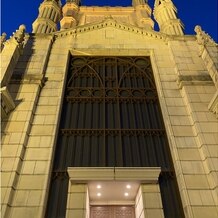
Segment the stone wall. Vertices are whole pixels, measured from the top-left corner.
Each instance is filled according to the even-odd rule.
[[[9,90],[16,103],[16,107],[7,120],[2,123],[2,200],[3,208],[2,213],[4,217],[44,217],[54,153],[66,78],[66,74],[70,55],[77,55],[150,56],[156,84],[163,116],[176,173],[185,214],[187,218],[212,218],[218,215],[217,208],[218,204],[217,195],[217,177],[218,155],[217,151],[218,137],[217,119],[213,113],[209,111],[207,107],[216,89],[214,84],[210,78],[208,71],[202,59],[198,55],[198,47],[194,36],[170,37],[155,32],[151,32],[117,23],[112,18],[99,25],[92,25],[74,30],[63,31],[52,35],[36,35],[30,37],[17,64],[9,86]]]

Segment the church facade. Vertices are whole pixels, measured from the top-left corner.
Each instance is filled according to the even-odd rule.
[[[25,26],[21,25],[11,38],[6,40],[5,34],[1,36],[1,111],[2,133],[1,162],[2,166],[1,179],[1,215],[6,218],[40,218],[44,217],[53,218],[67,217],[79,218],[214,218],[218,216],[218,73],[217,45],[210,36],[203,31],[199,25],[195,27],[196,35],[184,35],[182,22],[177,16],[177,9],[171,0],[156,0],[152,10],[146,0],[132,0],[132,7],[112,7],[82,6],[79,0],[69,0],[62,6],[59,0],[44,0],[39,7],[39,15],[33,23],[33,33],[25,33]],[[155,21],[159,27],[159,31],[154,30]]]

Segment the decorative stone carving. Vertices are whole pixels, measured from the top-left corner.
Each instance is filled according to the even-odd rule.
[[[3,87],[0,89],[1,99],[1,120],[5,119],[6,118],[7,118],[10,113],[15,107],[15,105],[13,100],[8,90],[7,91],[7,87]]]
[[[215,114],[217,119],[218,119],[218,89],[215,94],[211,100],[208,106],[208,109]]]
[[[197,25],[194,30],[196,32],[196,36],[198,44],[201,45],[209,45],[216,46],[217,44],[211,37],[211,36],[204,31],[202,30],[201,26]]]
[[[16,30],[16,31],[13,35],[13,37],[19,45],[19,46],[23,47],[25,36],[25,32],[26,28],[25,25],[20,25],[18,30]]]
[[[199,56],[204,60],[205,66],[206,66],[211,77],[217,89],[218,89],[218,81],[217,62],[218,64],[217,58],[217,54],[218,44],[206,33],[202,30],[200,26],[196,26],[194,30],[195,30],[196,34],[197,43],[199,44]]]
[[[7,37],[6,33],[2,33],[2,35],[0,37],[0,50],[1,52],[4,46],[4,42],[6,41],[6,35]]]

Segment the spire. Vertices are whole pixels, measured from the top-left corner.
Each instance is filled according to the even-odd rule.
[[[59,22],[61,14],[61,1],[59,0],[44,0],[42,4],[40,5],[39,10],[39,14],[37,18],[34,22],[32,26],[33,26],[33,33],[49,33],[57,31],[57,23]]]
[[[171,35],[183,35],[183,25],[180,19],[177,18],[177,9],[171,0],[155,0],[154,9],[154,16],[159,26],[161,32]]]

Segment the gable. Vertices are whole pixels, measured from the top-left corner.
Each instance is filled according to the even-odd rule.
[[[159,41],[161,42],[165,41],[167,37],[166,35],[152,30],[148,30],[131,25],[120,23],[116,21],[112,18],[106,18],[103,22],[91,24],[87,24],[83,26],[79,26],[79,27],[66,30],[56,33],[58,37],[63,37],[69,35],[73,35],[76,41],[76,44],[82,45],[86,47],[93,48],[103,48],[107,47],[114,48],[122,48],[134,46],[135,48],[139,47],[140,49],[143,43],[155,42]]]

